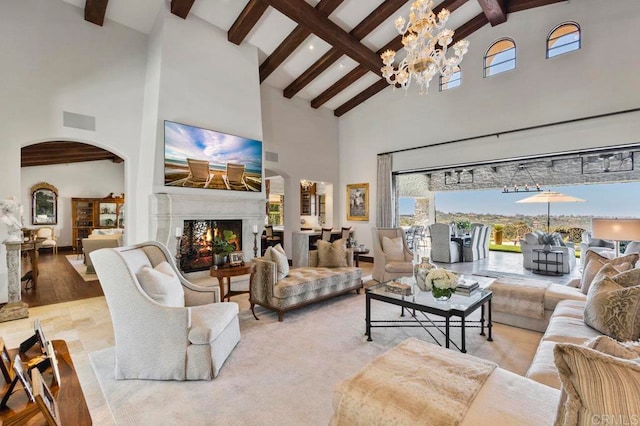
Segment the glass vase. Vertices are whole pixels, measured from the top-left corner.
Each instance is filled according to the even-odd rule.
[[[435,299],[439,301],[448,301],[451,297],[454,291],[454,290],[450,288],[446,288],[442,289],[434,286],[432,288],[432,294]]]

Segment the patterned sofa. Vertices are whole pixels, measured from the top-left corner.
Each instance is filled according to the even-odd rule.
[[[254,305],[258,305],[277,312],[279,321],[283,321],[285,312],[344,293],[354,290],[359,293],[362,286],[361,269],[353,266],[353,253],[351,249],[346,249],[347,266],[334,268],[318,267],[318,250],[310,250],[309,255],[309,266],[291,269],[287,277],[278,280],[277,267],[276,263],[262,257],[254,259],[256,266],[256,272],[251,286],[250,299],[252,313],[254,309]]]

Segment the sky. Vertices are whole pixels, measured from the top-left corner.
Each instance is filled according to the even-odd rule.
[[[567,203],[552,203],[551,208],[551,215],[583,215],[588,216],[640,218],[640,182],[626,183],[600,184],[570,186],[544,187],[543,189],[562,193],[586,200],[585,202]],[[437,192],[435,196],[435,204],[438,211],[449,213],[492,213],[506,215],[532,215],[547,214],[547,204],[515,203],[517,201],[536,194],[538,192],[503,194],[501,190],[494,189],[490,190]],[[414,200],[410,198],[399,198],[400,215],[412,215],[415,207]]]

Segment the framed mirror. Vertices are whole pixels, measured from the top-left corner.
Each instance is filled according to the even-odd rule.
[[[49,224],[57,224],[57,209],[58,191],[56,187],[45,182],[35,184],[31,189],[32,201],[32,224],[36,225]]]

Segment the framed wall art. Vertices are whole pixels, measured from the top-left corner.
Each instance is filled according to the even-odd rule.
[[[369,221],[369,183],[359,183],[357,184],[348,184],[346,188],[347,216],[347,220],[352,221]]]

